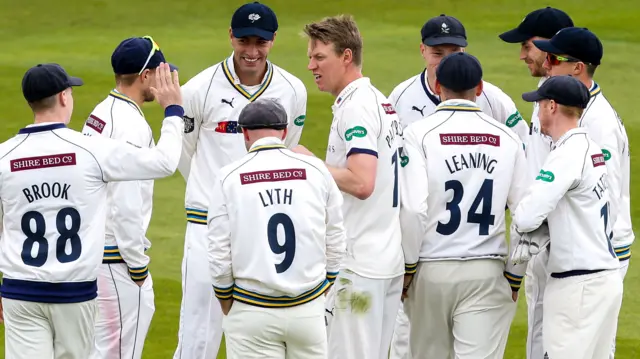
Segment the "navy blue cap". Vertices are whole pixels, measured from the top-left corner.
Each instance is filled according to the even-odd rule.
[[[154,69],[158,67],[160,63],[167,62],[162,52],[156,42],[149,36],[143,37],[134,37],[123,40],[115,49],[111,57],[111,62],[113,70],[115,74],[136,74],[145,69]],[[169,64],[172,71],[177,70],[176,66]],[[155,50],[149,59],[152,49],[156,49]]]
[[[265,98],[260,98],[245,106],[239,115],[238,123],[241,128],[246,129],[276,129],[281,130],[287,127],[288,121],[287,112],[277,99]]]
[[[586,28],[570,27],[559,31],[549,40],[533,40],[534,45],[541,50],[556,55],[567,55],[589,64],[596,65],[600,65],[603,54],[603,48],[602,44],[595,34],[590,31]]]
[[[57,94],[73,86],[83,86],[83,81],[79,78],[69,76],[65,70],[60,65],[53,63],[39,64],[29,69],[22,78],[22,85],[23,95],[28,102],[34,102]]]
[[[590,100],[590,96],[589,89],[580,81],[570,75],[552,76],[544,82],[537,90],[522,94],[522,100],[529,102],[534,102],[547,99],[552,100],[562,105],[582,108],[586,108]]]
[[[278,23],[276,15],[271,8],[258,2],[254,2],[243,5],[236,10],[232,17],[231,24],[232,35],[237,38],[252,36],[256,36],[269,41],[273,40],[275,32],[278,30]]]
[[[456,45],[463,47],[467,46],[466,30],[460,21],[454,17],[441,14],[440,16],[429,19],[423,26],[421,30],[421,36],[423,44],[430,46],[434,46],[446,44]]]
[[[483,73],[481,65],[477,58],[465,52],[457,52],[445,56],[441,61],[436,71],[436,79],[442,86],[450,90],[458,92],[469,90],[476,87],[482,80]]]
[[[520,43],[528,40],[533,37],[540,37],[548,39],[552,38],[557,32],[564,28],[574,26],[573,22],[569,15],[563,11],[552,7],[545,7],[547,8],[538,9],[526,15],[522,22],[514,29],[503,33],[498,36],[507,43]]]

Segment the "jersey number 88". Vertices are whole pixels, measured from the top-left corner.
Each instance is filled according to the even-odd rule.
[[[46,225],[44,216],[39,211],[29,211],[23,215],[21,222],[21,228],[23,232],[27,237],[23,244],[21,256],[24,264],[35,267],[40,267],[44,265],[48,258],[49,241],[43,236],[46,232]],[[60,234],[56,241],[56,258],[61,263],[67,263],[75,261],[80,257],[82,250],[82,244],[78,234],[81,224],[81,219],[78,212],[75,208],[67,207],[60,210],[56,217],[56,228],[59,234]],[[38,244],[38,250],[35,257],[31,254],[36,243]],[[66,253],[66,246],[68,240],[71,248],[70,253]],[[70,217],[71,221],[70,228],[67,228],[67,218]],[[35,230],[32,230],[31,224],[35,220]]]

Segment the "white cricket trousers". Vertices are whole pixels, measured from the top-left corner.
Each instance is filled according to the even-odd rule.
[[[5,359],[87,359],[91,352],[94,341],[95,320],[97,312],[97,305],[95,299],[81,303],[53,304],[32,302],[2,298],[5,333]]]
[[[404,310],[404,305],[402,302],[399,306],[398,313],[396,317],[395,326],[392,338],[390,355],[388,359],[411,359],[409,346],[410,328],[409,320]]]
[[[97,317],[95,333],[95,345],[90,359],[141,359],[144,344],[155,310],[153,285],[151,273],[140,288],[130,277],[127,265],[123,263],[114,263],[112,264],[101,264],[98,276],[98,296],[97,301],[99,310]]]
[[[624,290],[624,280],[629,267],[630,259],[619,262],[621,263],[620,264],[620,274],[621,278],[623,281],[623,292]],[[609,359],[614,359],[615,357],[616,343],[616,338],[618,321],[619,317],[617,317],[616,320],[616,331],[614,334],[614,339],[612,342],[611,350],[610,354]]]
[[[222,322],[223,314],[219,303],[214,294],[211,278],[208,258],[207,225],[188,222],[186,228],[184,253],[182,265],[182,296],[177,349],[174,354],[174,359],[216,359],[222,338]]]
[[[544,347],[550,359],[607,359],[610,354],[612,341],[615,335],[616,320],[621,306],[622,296],[622,282],[618,269],[589,274],[560,278],[550,277],[546,287],[545,296],[543,334]]]
[[[445,359],[449,358],[462,359],[499,359],[503,358],[510,327],[516,311],[516,304],[512,299],[512,290],[504,274],[505,265],[503,261],[494,259],[477,259],[462,261],[432,261],[419,263],[417,271],[404,301],[411,328],[410,335],[411,356],[415,359]]]
[[[549,278],[549,273],[547,270],[547,265],[549,256],[548,247],[535,256],[528,262],[525,277],[524,284],[528,315],[527,341],[526,344],[526,359],[543,359],[545,354],[543,343],[543,303],[546,284]]]
[[[342,269],[334,283],[332,311],[333,315],[328,331],[329,359],[387,359],[396,316],[402,291],[403,275],[389,279],[373,279],[363,277],[347,269]]]
[[[234,301],[229,314],[223,318],[223,326],[225,334],[226,352],[226,359],[327,359],[327,340],[324,316],[325,306],[325,295],[321,296],[312,301],[298,306],[283,308],[264,308]]]

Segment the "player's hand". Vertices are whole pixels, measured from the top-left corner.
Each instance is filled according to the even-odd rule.
[[[154,85],[150,87],[150,90],[154,96],[156,101],[165,109],[169,106],[174,105],[182,106],[182,97],[178,74],[178,70],[171,72],[168,63],[161,63],[156,70]]]
[[[408,296],[408,290],[410,286],[413,279],[413,274],[405,274],[404,277],[403,284],[403,288],[401,298],[402,303]]]
[[[134,281],[134,283],[140,287],[142,287],[146,280],[146,278],[142,280]]]
[[[311,156],[315,157],[315,156],[312,152],[302,145],[297,145],[297,146],[291,149],[294,153]]]
[[[532,232],[526,233],[520,233],[514,227],[510,228],[518,233],[519,239],[511,259],[515,265],[527,262],[534,256],[536,255],[549,244],[550,240],[548,225],[545,223]]]
[[[219,300],[223,314],[226,316],[230,312],[233,302],[233,298],[231,299]]]
[[[516,291],[512,291],[512,300],[515,302],[517,302],[518,296],[518,292]]]

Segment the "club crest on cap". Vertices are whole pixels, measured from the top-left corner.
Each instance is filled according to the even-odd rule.
[[[251,14],[249,14],[248,19],[251,20],[252,23],[260,19],[261,18],[259,14],[253,13]]]
[[[443,22],[441,26],[441,33],[445,34],[449,34],[450,31],[448,26],[447,24]]]

